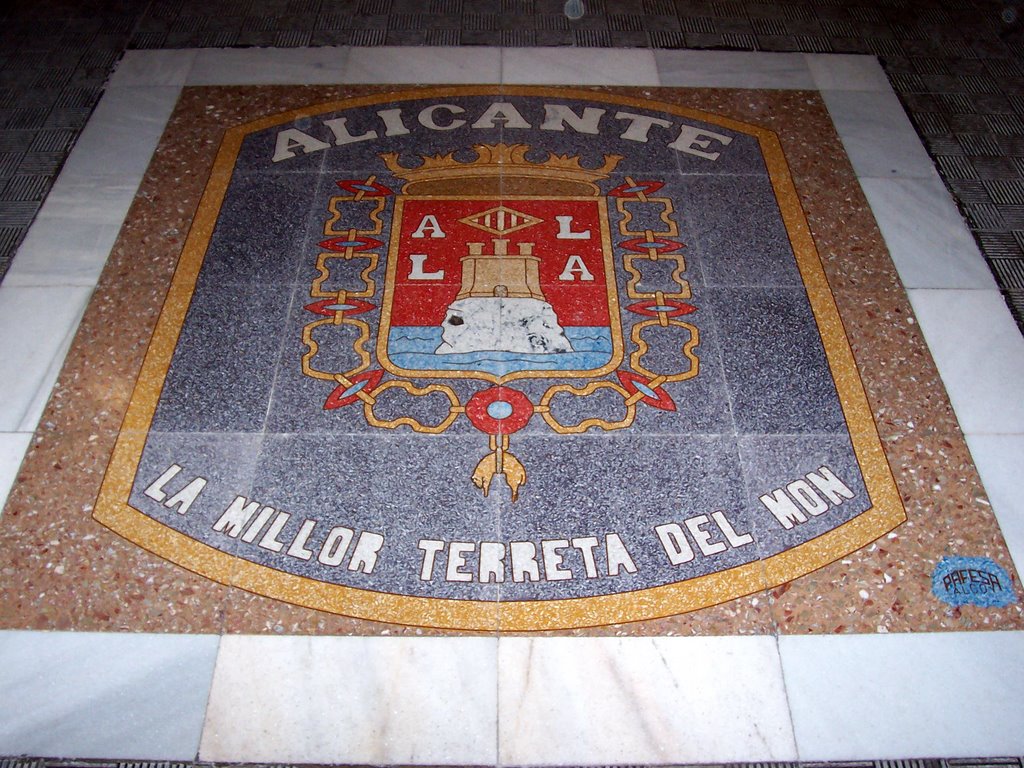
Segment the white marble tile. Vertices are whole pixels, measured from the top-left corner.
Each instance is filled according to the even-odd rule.
[[[71,178],[59,178],[54,185],[38,215],[53,218],[66,217],[87,220],[95,220],[103,223],[118,224],[122,222],[135,195],[140,178],[125,178],[121,173],[96,173],[86,181]]]
[[[4,280],[4,285],[13,286],[95,285],[117,236],[137,189],[136,182],[116,177],[98,177],[90,183],[58,180],[20,247]]]
[[[1020,480],[1024,464],[1024,435],[990,435],[968,434],[966,439],[1004,538],[1018,571],[1024,571],[1024,496],[1021,492]]]
[[[204,85],[332,84],[342,82],[351,49],[344,47],[317,47],[277,49],[263,48],[200,49],[197,53],[186,82],[188,86]]]
[[[0,371],[0,431],[33,431],[57,376],[92,291],[89,287],[70,287],[44,288],[0,286],[0,358],[3,362]]]
[[[126,51],[107,83],[107,88],[143,86],[179,86],[185,83],[196,55],[196,49],[181,49],[177,50],[147,50],[143,51],[133,50]]]
[[[496,759],[496,639],[471,637],[444,638],[286,637],[227,636],[222,641],[199,755],[203,761],[404,764],[493,764]]]
[[[1021,726],[1021,714],[1024,710],[1024,633],[990,632],[958,633],[780,637],[780,651],[801,761],[997,755],[1024,754],[1024,730]]]
[[[0,511],[2,511],[15,480],[23,459],[31,442],[32,434],[25,432],[0,432]]]
[[[658,69],[653,52],[647,50],[635,49],[552,48],[508,48],[501,51],[502,62],[501,81],[507,84],[614,85],[657,86],[659,82]]]
[[[767,53],[712,51],[656,50],[655,59],[662,86],[683,87],[764,88],[774,89],[814,89],[814,83],[803,54],[797,53]]]
[[[1024,434],[1024,400],[1021,383],[1024,379],[1024,340],[1010,315],[1005,302],[998,291],[909,289],[908,295],[963,430],[968,433],[1009,434]]]
[[[861,184],[903,283],[906,288],[954,288],[995,289],[996,285],[989,268],[966,227],[960,214],[940,179],[934,176],[929,178],[895,179],[862,178]]]
[[[111,89],[104,94],[61,171],[60,181],[88,183],[97,177],[121,176],[126,180],[139,180],[147,167],[180,92],[180,88],[172,86],[139,86]]]
[[[877,58],[873,56],[845,54],[804,54],[808,66],[812,76],[815,88],[819,90],[842,90],[891,92],[892,88]]]
[[[501,79],[501,52],[499,48],[483,47],[460,48],[452,47],[363,47],[354,49],[346,64],[341,81],[345,83],[397,84],[480,83],[499,83]]]
[[[861,177],[932,177],[936,174],[933,165],[895,94],[890,91],[861,91],[823,90],[821,94],[857,175]]]
[[[499,642],[499,740],[501,764],[593,764],[794,760],[796,753],[774,637],[657,638],[502,638]]]
[[[4,280],[5,286],[95,286],[119,231],[120,225],[87,220],[78,216],[58,217],[39,216],[33,223],[33,228],[20,247]]]
[[[193,760],[197,750],[218,642],[217,636],[200,636],[0,631],[0,755],[151,760]]]

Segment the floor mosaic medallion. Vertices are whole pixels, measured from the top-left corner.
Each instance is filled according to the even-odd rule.
[[[297,632],[572,631],[668,634],[1021,628],[1017,577],[885,248],[821,101],[811,92],[450,86],[438,88],[186,88],[132,208],[3,520],[3,626]]]

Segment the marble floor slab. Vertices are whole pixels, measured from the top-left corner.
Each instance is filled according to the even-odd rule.
[[[2,681],[10,702],[36,690],[35,721],[13,716],[0,734],[0,754],[153,759],[255,760],[429,764],[675,762],[853,759],[1024,753],[1019,727],[1019,603],[1002,608],[942,603],[932,592],[931,576],[943,556],[991,556],[1017,584],[1012,562],[1024,556],[1011,477],[1024,458],[1015,381],[1024,357],[1020,338],[925,153],[875,61],[866,57],[675,52],[433,49],[420,61],[383,49],[254,50],[132,52],[123,62],[53,192],[61,210],[39,218],[0,293],[10,397],[0,407],[0,481],[14,485],[0,523],[0,558],[5,584],[0,610],[5,657],[26,660]],[[788,151],[788,165],[871,409],[872,429],[846,432],[859,445],[873,433],[909,521],[870,545],[794,582],[762,570],[751,594],[690,613],[566,634],[653,635],[649,638],[509,636],[518,626],[495,616],[473,626],[481,637],[415,637],[437,631],[313,610],[299,593],[275,592],[271,600],[244,563],[211,581],[203,552],[174,566],[97,526],[91,519],[103,477],[116,442],[143,444],[145,431],[118,427],[137,390],[150,337],[209,176],[219,145],[201,125],[223,118],[216,105],[235,99],[248,110],[350,97],[355,91],[314,92],[297,86],[404,82],[639,86],[631,98],[652,99],[652,87],[738,89],[732,102],[701,91],[708,107],[753,110],[766,121],[808,96],[817,138],[847,154]],[[235,488],[281,487],[259,467],[259,457],[291,450],[287,436],[248,432],[247,440],[209,442]],[[772,478],[771,457],[786,436],[778,432],[716,451]],[[714,266],[693,249],[695,285],[714,287]],[[168,120],[188,141],[168,144],[146,174]],[[843,196],[813,182],[819,169],[841,172]],[[127,191],[141,190],[110,253],[108,229],[125,219]],[[236,282],[231,295],[251,306],[261,295]],[[514,504],[504,495],[486,512],[499,521]],[[984,725],[953,714],[964,703],[984,714]],[[134,319],[116,339],[97,342],[128,314]],[[65,242],[66,260],[45,258],[49,242]],[[152,707],[173,700],[173,718],[158,722]],[[90,294],[94,298],[77,343],[70,344]],[[516,435],[541,453],[545,437]],[[124,630],[165,632],[165,643]],[[719,306],[749,295],[729,288]],[[107,193],[82,199],[91,182]],[[949,523],[929,529],[938,509]],[[33,633],[75,628],[97,633]],[[161,692],[142,705],[141,689]],[[763,97],[761,88],[795,92]],[[471,445],[465,432],[452,445]]]
[[[499,745],[502,764],[556,765],[639,762],[645,764],[795,760],[799,755],[790,722],[778,652],[773,637],[726,638],[647,638],[555,639],[503,638],[499,649]],[[565,691],[578,691],[581,695],[566,697]]]
[[[1024,677],[1021,653],[1022,635],[1018,632],[998,633],[923,635],[859,635],[846,638],[782,637],[779,644],[796,739],[802,760],[847,760],[867,754],[882,759],[925,757],[940,754],[955,757],[1019,754],[1021,742],[1018,716],[1022,704],[1019,683]],[[970,727],[964,724],[963,707],[972,711]]]
[[[3,754],[106,759],[191,760],[197,752],[219,640],[216,636],[146,635],[118,633],[6,632],[0,635],[0,654],[4,660],[0,681],[0,750]]]
[[[497,641],[493,638],[459,638],[455,639],[263,637],[227,636],[215,676],[198,758],[212,762],[331,763],[340,760],[368,764],[484,765],[497,763],[496,701]],[[318,675],[296,674],[295,659],[302,658]],[[262,702],[258,708],[246,707],[245,702]]]

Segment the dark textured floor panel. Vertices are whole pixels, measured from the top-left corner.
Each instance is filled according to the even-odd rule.
[[[285,0],[212,5],[206,2],[174,0],[135,3],[101,0],[90,2],[20,2],[0,12],[0,280],[102,92],[103,82],[124,50],[192,47],[350,45],[472,45],[691,48],[877,54],[973,232],[1020,324],[1024,321],[1024,17],[1014,4],[969,0],[848,2],[829,0],[778,3],[650,0],[586,0],[587,16],[575,23],[564,18],[561,0],[365,0],[357,1]],[[767,768],[772,765],[859,768],[1022,768],[1021,758],[978,758],[832,763],[746,764],[742,768]],[[120,760],[74,761],[21,757],[0,759],[0,768],[207,768],[208,763],[131,762]]]
[[[825,762],[705,764],[702,768],[1020,768],[1024,763],[1024,758],[987,758],[928,759]],[[60,760],[40,758],[22,757],[8,759],[0,758],[0,768],[285,768],[283,764],[158,762],[111,760]],[[309,765],[305,768],[327,768],[323,766]]]
[[[294,47],[325,45],[443,45],[713,48],[744,50],[877,54],[959,204],[1020,324],[1024,319],[1021,279],[1024,230],[1024,20],[1016,5],[976,0],[882,0],[848,3],[826,0],[772,4],[694,0],[587,0],[582,19],[568,20],[562,0],[366,0],[328,3],[324,0],[278,0],[209,4],[185,0],[156,0],[146,5],[103,0],[72,5],[56,2],[18,3],[0,17],[0,279],[102,90],[104,79],[124,49],[253,46]]]

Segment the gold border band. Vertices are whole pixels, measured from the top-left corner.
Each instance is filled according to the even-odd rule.
[[[165,301],[105,476],[94,514],[96,520],[149,552],[215,581],[297,605],[375,621],[450,629],[521,631],[566,629],[654,619],[711,606],[792,580],[863,547],[906,520],[904,509],[884,452],[846,333],[812,238],[779,139],[772,131],[722,116],[656,101],[572,88],[500,87],[501,95],[578,99],[659,111],[757,137],[821,337],[871,503],[869,510],[819,537],[769,558],[669,585],[603,596],[541,601],[495,602],[403,596],[320,582],[262,566],[212,548],[153,520],[129,505],[129,497],[156,406],[241,144],[247,134],[296,120],[342,109],[436,97],[496,95],[499,86],[452,86],[387,93],[306,107],[266,117],[227,130]]]

